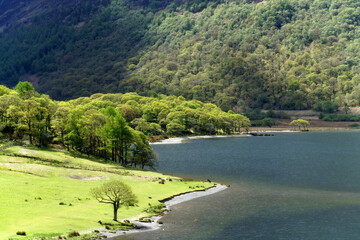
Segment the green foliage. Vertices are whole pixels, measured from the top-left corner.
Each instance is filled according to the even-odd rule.
[[[120,207],[124,206],[128,207],[129,206],[134,206],[138,201],[136,197],[131,190],[129,186],[122,182],[118,180],[114,180],[114,181],[107,182],[105,183],[101,186],[97,188],[92,188],[91,192],[94,198],[95,198],[101,203],[103,203],[112,204],[114,209],[114,221],[117,221],[117,212]]]
[[[182,95],[189,99],[197,99],[215,103],[225,111],[232,109],[238,111],[244,107],[257,108],[290,109],[298,110],[314,108],[317,103],[324,102],[324,111],[336,111],[336,106],[359,106],[359,76],[358,65],[359,53],[355,46],[358,26],[355,14],[360,4],[354,0],[343,2],[331,1],[326,3],[329,7],[324,10],[323,5],[316,1],[270,0],[272,1],[245,1],[237,2],[208,4],[204,2],[207,6],[195,14],[186,7],[183,15],[166,14],[161,23],[152,26],[145,35],[146,39],[156,38],[153,45],[141,56],[138,68],[130,72],[129,78],[145,79],[145,92],[154,90],[156,86],[164,85],[168,94]],[[326,106],[332,101],[335,106]],[[331,11],[327,15],[324,11]]]
[[[300,131],[301,128],[303,128],[303,130],[306,130],[307,128],[310,124],[308,121],[301,119],[296,119],[298,120],[294,120],[288,125],[294,125],[298,127]]]
[[[14,89],[18,94],[21,98],[29,98],[34,94],[34,90],[35,90],[31,83],[27,81],[23,82],[19,82]]]
[[[275,122],[270,118],[264,118],[262,121],[262,125],[264,126],[271,127],[275,125]]]
[[[40,95],[35,92],[33,86],[28,82],[21,82],[16,86],[17,96],[10,91],[0,97],[0,121],[2,126],[1,131],[5,135],[11,140],[16,139],[22,139],[27,136],[30,143],[39,146],[45,146],[51,141],[50,120],[50,112],[55,103],[46,95]]]
[[[354,128],[356,128],[360,126],[360,124],[358,123],[351,123],[349,126],[349,127]]]
[[[248,1],[198,0],[182,1],[135,1],[95,0],[90,3],[82,1],[75,6],[53,7],[48,12],[29,20],[30,24],[21,24],[14,28],[8,27],[0,37],[0,79],[8,86],[13,87],[20,80],[35,82],[39,91],[49,93],[54,99],[68,99],[103,92],[127,92],[136,91],[145,96],[165,94],[174,95],[217,104],[224,111],[242,112],[244,108],[279,109],[320,109],[325,112],[335,112],[338,106],[360,106],[360,53],[359,49],[360,3],[355,0],[342,1],[288,0]],[[129,122],[140,116],[123,109]],[[157,112],[145,113],[147,121],[156,122],[153,114]]]
[[[146,208],[145,212],[150,213],[152,215],[158,215],[162,214],[165,210],[164,207],[165,209],[165,204],[161,203],[156,205],[151,205],[147,210]]]
[[[106,227],[105,228],[110,232],[115,232],[121,230],[119,231],[124,231],[132,229],[135,227],[131,222],[118,222],[112,221],[110,222],[101,222],[101,225]]]
[[[0,96],[6,95],[10,93],[12,91],[10,89],[2,85],[0,85]]]
[[[272,110],[266,111],[261,111],[261,109],[248,109],[245,113],[244,115],[248,117],[251,120],[261,120],[265,118],[272,118],[285,119],[289,119],[290,117],[284,112],[280,111],[276,112]]]
[[[326,121],[352,121],[359,122],[360,120],[360,115],[341,114],[328,114],[324,115],[324,113],[321,117],[321,120]]]
[[[0,36],[0,77],[6,85],[13,86],[21,79],[35,78],[40,80],[38,90],[47,92],[55,98],[70,98],[90,95],[90,93],[120,91],[114,83],[118,81],[126,67],[127,58],[132,56],[136,51],[134,47],[144,34],[146,26],[152,17],[140,10],[133,9],[117,4],[117,1],[103,0],[95,0],[90,3],[87,1],[79,3],[72,7],[66,5],[50,9],[47,14],[40,15],[30,21],[33,23],[28,26],[22,25],[14,29],[8,29],[7,34]],[[99,66],[99,57],[104,64]]]
[[[167,125],[167,133],[171,135],[181,135],[183,134],[185,130],[185,126],[182,124],[177,120],[173,120],[168,124]]]
[[[314,105],[314,109],[317,111],[320,111],[326,113],[333,113],[338,111],[338,105],[332,101],[323,101]],[[347,104],[346,105],[347,107]]]
[[[153,151],[147,140],[147,137],[165,134],[175,135],[192,134],[219,134],[239,132],[243,129],[247,130],[250,124],[249,119],[232,111],[224,112],[218,107],[212,104],[205,104],[197,100],[187,101],[182,97],[159,95],[155,97],[142,97],[135,93],[119,94],[95,94],[89,97],[85,97],[63,102],[52,101],[47,95],[41,95],[32,90],[33,96],[26,98],[22,98],[13,91],[4,89],[4,95],[0,96],[0,136],[10,140],[17,140],[37,146],[45,146],[51,143],[63,144],[68,150],[107,159],[125,165],[136,167],[155,169],[157,162],[157,156]]]
[[[133,153],[131,161],[134,165],[135,166],[140,165],[142,169],[144,169],[145,165],[154,170],[157,165],[158,155],[154,152],[153,152],[151,147],[146,139],[145,135],[141,132],[135,131],[133,134],[136,140],[132,147],[132,151]]]

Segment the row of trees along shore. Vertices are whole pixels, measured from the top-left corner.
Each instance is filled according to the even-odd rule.
[[[50,143],[62,144],[68,149],[86,154],[113,160],[125,165],[139,166],[143,168],[146,166],[153,167],[156,157],[146,138],[151,136],[164,135],[177,136],[193,134],[229,134],[243,130],[247,130],[250,124],[249,119],[240,114],[232,112],[224,112],[216,105],[195,100],[187,101],[182,97],[159,95],[155,94],[151,97],[143,97],[135,93],[117,94],[95,94],[89,97],[83,97],[68,101],[54,101],[47,95],[37,93],[29,82],[19,82],[13,90],[0,85],[0,131],[1,137],[11,140],[28,140],[31,145],[44,146]]]

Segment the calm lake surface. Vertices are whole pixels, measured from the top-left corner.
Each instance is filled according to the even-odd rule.
[[[173,206],[171,212],[161,219],[165,225],[158,231],[139,233],[116,239],[247,239],[282,239],[286,240],[299,239],[329,240],[336,239],[360,239],[360,132],[343,132],[278,133],[271,137],[254,137],[192,140],[183,144],[161,145],[153,145],[154,150],[160,155],[158,172],[196,179],[207,179],[232,185],[226,191]]]

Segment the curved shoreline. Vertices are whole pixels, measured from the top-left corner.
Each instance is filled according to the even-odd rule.
[[[242,135],[236,134],[238,135],[211,135],[197,136],[181,137],[177,137],[165,139],[158,142],[149,143],[152,145],[167,144],[180,144],[185,142],[186,141],[200,139],[208,139],[221,138],[225,138],[244,137],[251,137],[251,135],[247,134],[240,134]]]
[[[152,142],[149,144],[154,145],[158,145],[177,144],[181,144],[185,142],[190,140],[205,139],[226,138],[231,138],[248,137],[252,137],[251,133],[298,133],[302,131],[299,131],[286,129],[288,130],[268,130],[250,131],[246,134],[242,134],[224,135],[209,135],[197,136],[179,137],[175,137],[166,139],[156,142]]]
[[[181,194],[159,201],[165,203],[165,210],[170,210],[171,207],[175,205],[195,199],[203,197],[217,193],[222,191],[228,188],[228,186],[217,184],[212,187],[204,190],[200,190]],[[108,238],[112,238],[142,232],[152,231],[161,228],[162,224],[158,223],[163,216],[154,216],[150,218],[151,222],[147,223],[136,221],[132,221],[135,226],[140,227],[137,229],[133,229],[126,231],[117,231],[116,233],[104,232],[100,232]]]

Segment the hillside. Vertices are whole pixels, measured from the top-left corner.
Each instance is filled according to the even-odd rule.
[[[33,18],[42,14],[48,14],[53,13],[54,9],[61,8],[72,8],[77,5],[82,1],[80,0],[76,1],[66,0],[30,0],[25,1],[15,0],[10,1],[2,0],[0,2],[0,33],[6,28],[10,28],[18,26],[20,24],[31,24]]]
[[[90,195],[90,189],[99,186],[106,181],[113,180],[120,180],[131,186],[139,201],[135,207],[119,209],[119,219],[138,219],[140,215],[147,216],[154,214],[154,206],[160,205],[158,201],[180,193],[201,189],[212,186],[212,183],[198,182],[183,182],[178,178],[147,171],[142,171],[131,168],[126,168],[114,163],[95,158],[86,158],[80,155],[74,155],[66,151],[50,149],[39,149],[28,147],[13,146],[0,152],[0,183],[1,187],[0,204],[1,213],[0,218],[1,225],[0,232],[0,239],[48,239],[44,237],[68,236],[70,232],[77,231],[83,234],[96,229],[104,229],[105,225],[100,225],[97,221],[112,223],[112,205],[99,203]],[[26,232],[26,237],[17,236],[16,232]],[[159,178],[167,178],[164,184],[159,184]]]
[[[62,8],[32,19],[31,23],[9,28],[0,36],[0,80],[8,86],[14,86],[19,79],[31,81],[38,91],[47,93],[56,99],[68,99],[100,92],[135,92],[149,96],[152,92],[182,96],[186,98],[215,103],[224,110],[232,109],[236,112],[243,112],[253,108],[293,110],[302,109],[319,109],[324,101],[340,106],[359,106],[360,97],[359,53],[358,49],[359,29],[359,2],[354,0],[340,1],[310,0],[228,1],[202,1],[198,0],[180,1],[100,1],[83,1],[74,8]]]

